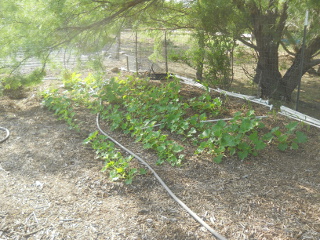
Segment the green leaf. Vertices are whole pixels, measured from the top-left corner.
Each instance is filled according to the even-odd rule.
[[[254,132],[253,133],[249,135],[249,139],[253,142],[256,142],[259,138],[258,134],[256,131]]]
[[[198,148],[196,149],[195,154],[198,154],[203,152],[204,150],[204,149],[208,147],[208,143],[206,142],[201,142]]]
[[[136,168],[132,168],[131,170],[130,168],[128,175],[131,176],[132,176],[137,173],[138,170]]]
[[[278,141],[282,143],[287,142],[288,138],[288,135],[282,135],[278,137]]]
[[[239,116],[240,118],[242,113],[239,111],[235,113],[233,117],[235,121],[236,120],[239,119]]]
[[[266,145],[262,140],[258,140],[254,142],[255,146],[254,148],[257,150],[261,150],[265,148],[266,146]]]
[[[192,137],[192,135],[197,133],[197,130],[193,127],[188,131],[187,136],[188,137]]]
[[[278,147],[281,151],[285,151],[288,147],[288,144],[286,143],[280,143],[279,142]]]
[[[110,170],[109,176],[112,181],[114,181],[118,180],[120,176],[119,175],[116,170],[112,170],[111,172]]]
[[[236,148],[235,147],[231,147],[227,150],[229,150],[230,155],[234,155],[236,152]]]
[[[122,167],[118,167],[120,168],[116,168],[118,174],[119,173],[123,173],[124,172],[124,168]]]
[[[239,151],[238,153],[238,157],[242,160],[243,160],[248,156],[249,152],[247,151]]]
[[[216,156],[213,158],[213,160],[216,164],[217,163],[221,163],[223,159],[223,154],[220,154]]]
[[[125,184],[129,184],[127,185],[132,184],[133,178],[131,177],[125,180]]]
[[[273,137],[272,133],[270,132],[265,134],[264,134],[262,138],[264,140],[269,142],[272,141]]]
[[[271,129],[271,133],[273,133],[278,130],[279,130],[279,127],[275,127]]]
[[[184,150],[184,148],[182,146],[178,145],[173,145],[172,150],[174,153],[178,153]]]
[[[249,151],[251,148],[249,144],[245,142],[240,142],[242,143],[238,144],[238,149],[242,150]]]
[[[236,146],[236,142],[234,140],[234,136],[232,136],[228,133],[223,133],[220,141],[220,145],[224,147],[231,146]]]
[[[211,134],[211,130],[209,129],[207,129],[203,131],[199,136],[200,140],[201,139],[209,138]]]
[[[288,130],[290,132],[291,132],[296,129],[297,125],[298,127],[299,122],[291,122],[285,126]]]
[[[160,152],[164,152],[166,149],[166,145],[164,144],[157,146],[157,151]]]
[[[219,120],[211,129],[214,135],[214,136],[219,137],[221,136],[225,129],[224,129],[227,124],[225,121],[221,120]]]
[[[299,148],[298,144],[294,142],[291,144],[291,149],[296,150]]]
[[[83,144],[87,144],[91,142],[95,137],[96,139],[97,134],[98,136],[98,131],[97,131],[90,133],[88,137],[83,141]]]
[[[207,120],[207,117],[205,113],[201,114],[199,117],[199,121],[203,121]]]
[[[249,119],[243,119],[240,126],[240,132],[244,132],[243,133],[250,131],[252,127],[252,121]]]
[[[144,168],[140,168],[139,171],[139,172],[141,175],[145,175],[147,172],[148,171]]]
[[[151,149],[152,148],[152,144],[148,143],[145,143],[143,146],[144,149]]]
[[[296,139],[297,143],[303,143],[307,142],[308,138],[307,137],[303,132],[299,131],[297,131],[296,134]]]

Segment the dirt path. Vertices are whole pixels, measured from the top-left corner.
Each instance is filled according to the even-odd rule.
[[[163,239],[214,239],[209,232],[202,227],[174,202],[150,174],[137,178],[132,185],[110,182],[105,173],[101,173],[102,162],[96,159],[93,151],[81,143],[95,129],[95,116],[83,113],[80,117],[83,123],[81,133],[70,130],[64,122],[58,121],[52,113],[42,107],[35,91],[31,91],[26,99],[12,100],[5,97],[0,98],[0,126],[8,128],[11,133],[10,138],[0,145],[0,239]],[[120,133],[113,133],[113,136],[150,163],[169,186],[184,202],[212,227],[220,233],[230,239],[320,239],[320,130],[312,127],[309,132],[310,142],[296,152],[283,152],[267,149],[258,157],[242,161],[231,158],[219,165],[214,164],[208,160],[193,156],[179,169],[167,165],[155,166],[155,157],[152,152],[142,150],[141,146]]]

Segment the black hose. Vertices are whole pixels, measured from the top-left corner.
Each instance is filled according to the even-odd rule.
[[[151,166],[144,161],[144,160],[128,149],[126,148],[102,130],[99,123],[99,118],[100,114],[98,112],[96,119],[96,123],[97,127],[102,134],[106,136],[106,137],[117,145],[138,160],[149,169],[164,188],[173,199],[183,208],[197,221],[203,226],[210,232],[213,234],[216,239],[221,240],[228,240],[213,229],[206,223],[195,213],[174,194],[159,176],[151,167]]]
[[[0,143],[4,142],[5,141],[9,138],[10,134],[9,130],[7,128],[1,127],[0,126],[0,130],[2,130],[6,132],[6,136],[2,139],[1,138]]]

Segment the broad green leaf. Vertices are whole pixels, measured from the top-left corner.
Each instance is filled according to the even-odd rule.
[[[282,135],[278,137],[278,141],[282,143],[283,142],[287,142],[288,138],[288,135]]]
[[[223,133],[220,141],[221,146],[225,147],[229,146],[233,147],[231,146],[236,146],[236,142],[234,140],[234,136],[232,136],[228,133]]]
[[[255,146],[254,148],[257,150],[261,150],[265,148],[266,146],[266,145],[262,140],[258,140],[254,142]]]
[[[182,146],[178,145],[173,145],[172,150],[174,153],[178,153],[184,150],[184,148]]]
[[[278,147],[281,151],[285,151],[288,147],[288,144],[286,143],[280,143],[279,142]]]
[[[221,163],[223,159],[223,154],[221,154],[219,155],[214,157],[213,160],[213,161],[217,163]]]
[[[140,168],[139,171],[139,172],[141,175],[145,175],[147,172],[148,171],[144,168]]]
[[[244,133],[251,130],[252,128],[252,120],[248,119],[243,119],[241,123],[240,128],[241,132],[245,132]]]
[[[193,127],[188,131],[187,136],[188,137],[192,137],[194,133],[195,135],[197,132],[197,130]]]
[[[273,139],[273,135],[270,131],[269,133],[264,134],[262,138],[264,140],[269,142]]]
[[[159,152],[163,152],[167,149],[166,148],[165,144],[164,144],[157,146],[157,151]]]
[[[297,125],[298,127],[299,122],[291,122],[285,126],[288,130],[290,132],[291,132],[296,129]]]
[[[247,151],[239,151],[238,153],[238,157],[242,160],[243,160],[248,156],[249,152]]]
[[[228,148],[230,155],[234,155],[236,152],[236,148],[235,147],[231,147],[229,148]]]
[[[132,184],[133,178],[131,178],[133,177],[129,178],[125,180],[125,184],[129,184],[127,185]]]
[[[294,142],[291,144],[291,149],[296,150],[299,148],[298,144]]]
[[[201,139],[209,138],[211,134],[211,130],[209,129],[207,129],[203,131],[199,136],[200,140]]]
[[[297,143],[303,143],[307,142],[308,138],[307,137],[303,132],[299,131],[297,131],[296,134],[296,139]]]
[[[148,143],[145,143],[143,146],[144,149],[151,149],[152,148],[152,144]]]

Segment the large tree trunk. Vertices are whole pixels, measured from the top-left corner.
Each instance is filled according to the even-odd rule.
[[[312,56],[309,45],[303,58],[302,59],[301,49],[297,54],[291,66],[282,77],[278,69],[278,60],[274,60],[278,57],[275,53],[271,55],[265,56],[259,56],[256,72],[254,80],[260,86],[261,90],[261,97],[290,101],[292,96],[293,91],[297,88],[302,76],[311,68],[316,65],[320,64],[320,59],[312,60]],[[300,68],[303,60],[303,65],[302,69]],[[319,42],[320,44],[320,37]]]
[[[282,77],[279,71],[278,62],[278,52],[277,47],[270,47],[269,45],[268,49],[264,49],[259,51],[258,62],[256,70],[256,74],[254,78],[254,82],[258,84],[260,88],[261,92],[261,97],[268,98],[278,98],[281,94],[280,87],[280,81]]]
[[[255,49],[258,53],[258,60],[254,82],[260,85],[261,93],[261,97],[268,98],[280,98],[283,93],[283,88],[281,80],[282,77],[279,71],[278,51],[287,16],[287,4],[284,3],[281,13],[277,8],[273,8],[273,1],[270,1],[269,11],[263,12],[256,4],[252,2],[250,7],[253,30],[256,40],[256,44]]]
[[[316,37],[309,43],[305,49],[304,55],[302,58],[302,48],[296,54],[292,54],[295,58],[291,66],[284,75],[283,78],[279,70],[278,53],[279,47],[284,31],[288,15],[288,2],[284,2],[279,8],[279,1],[269,0],[264,1],[269,5],[263,9],[258,1],[248,1],[245,8],[241,1],[234,0],[239,10],[245,13],[247,8],[249,11],[252,30],[256,39],[256,44],[250,43],[241,38],[237,39],[249,47],[253,48],[258,54],[258,61],[256,69],[256,73],[253,81],[259,85],[261,92],[261,97],[285,100],[290,101],[292,93],[295,90],[299,83],[302,75],[306,73],[310,68],[320,63],[320,59],[313,59],[319,53],[320,47],[320,36]],[[302,61],[304,66],[301,68]]]
[[[296,55],[294,60],[291,66],[287,71],[281,80],[281,85],[285,87],[285,96],[287,100],[291,100],[291,96],[293,91],[296,89],[298,85],[301,80],[301,76],[302,76],[311,68],[319,64],[320,64],[320,59],[313,59],[313,57],[320,48],[320,37],[314,38],[306,48],[305,51],[303,59],[302,56],[302,49],[300,49]],[[303,65],[301,70],[302,61],[303,61]]]

